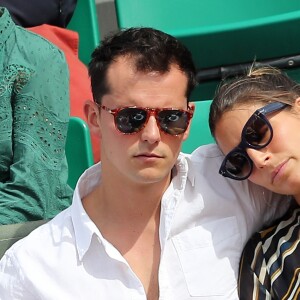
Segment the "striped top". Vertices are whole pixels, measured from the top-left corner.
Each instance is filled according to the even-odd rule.
[[[255,234],[248,242],[244,250],[241,261],[240,266],[239,289],[240,299],[250,299],[254,300],[271,299],[278,299],[282,300],[293,299],[300,299],[300,230],[300,207],[291,211],[274,226]]]

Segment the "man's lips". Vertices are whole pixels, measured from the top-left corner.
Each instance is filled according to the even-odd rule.
[[[134,157],[138,157],[153,158],[160,158],[164,157],[155,153],[150,153],[146,152],[144,153],[140,153],[136,155],[134,155]]]

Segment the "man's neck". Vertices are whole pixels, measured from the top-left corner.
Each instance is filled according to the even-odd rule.
[[[158,271],[161,252],[159,238],[160,216],[160,205],[163,194],[167,188],[170,180],[163,183],[153,185],[135,186],[125,185],[119,186],[115,181],[113,185],[106,184],[105,180],[90,194],[82,200],[84,207],[90,217],[99,229],[103,237],[113,245],[120,253],[124,257],[143,285],[148,299],[158,299]]]
[[[88,214],[95,223],[99,220],[109,219],[110,220],[126,220],[127,223],[129,218],[133,222],[145,222],[146,219],[154,218],[160,206],[161,199],[169,184],[170,179],[154,184],[131,184],[128,182],[121,185],[116,182],[110,181],[112,180],[106,181],[104,177],[100,185],[95,189],[86,197],[83,200],[83,204]]]

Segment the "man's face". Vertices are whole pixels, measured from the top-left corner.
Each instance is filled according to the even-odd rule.
[[[103,172],[107,172],[116,180],[119,176],[138,183],[143,184],[153,183],[164,180],[169,180],[170,171],[174,165],[180,151],[182,141],[187,138],[189,130],[178,136],[172,136],[161,131],[158,126],[154,114],[150,116],[148,121],[143,129],[137,133],[130,135],[125,135],[119,132],[115,127],[113,114],[101,109],[99,116],[99,124],[101,132],[101,157]],[[131,59],[125,58],[119,58],[109,67],[107,76],[110,93],[102,97],[102,105],[112,109],[129,106],[145,107],[150,108],[174,108],[187,110],[187,100],[185,95],[187,87],[187,78],[185,74],[178,69],[175,65],[171,67],[168,73],[162,74],[155,72],[146,73],[136,72]]]

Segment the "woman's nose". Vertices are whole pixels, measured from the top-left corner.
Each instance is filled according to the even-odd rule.
[[[268,163],[270,158],[270,154],[267,150],[266,148],[260,149],[255,149],[247,148],[246,151],[248,155],[253,162],[254,165],[258,168],[264,168]]]

